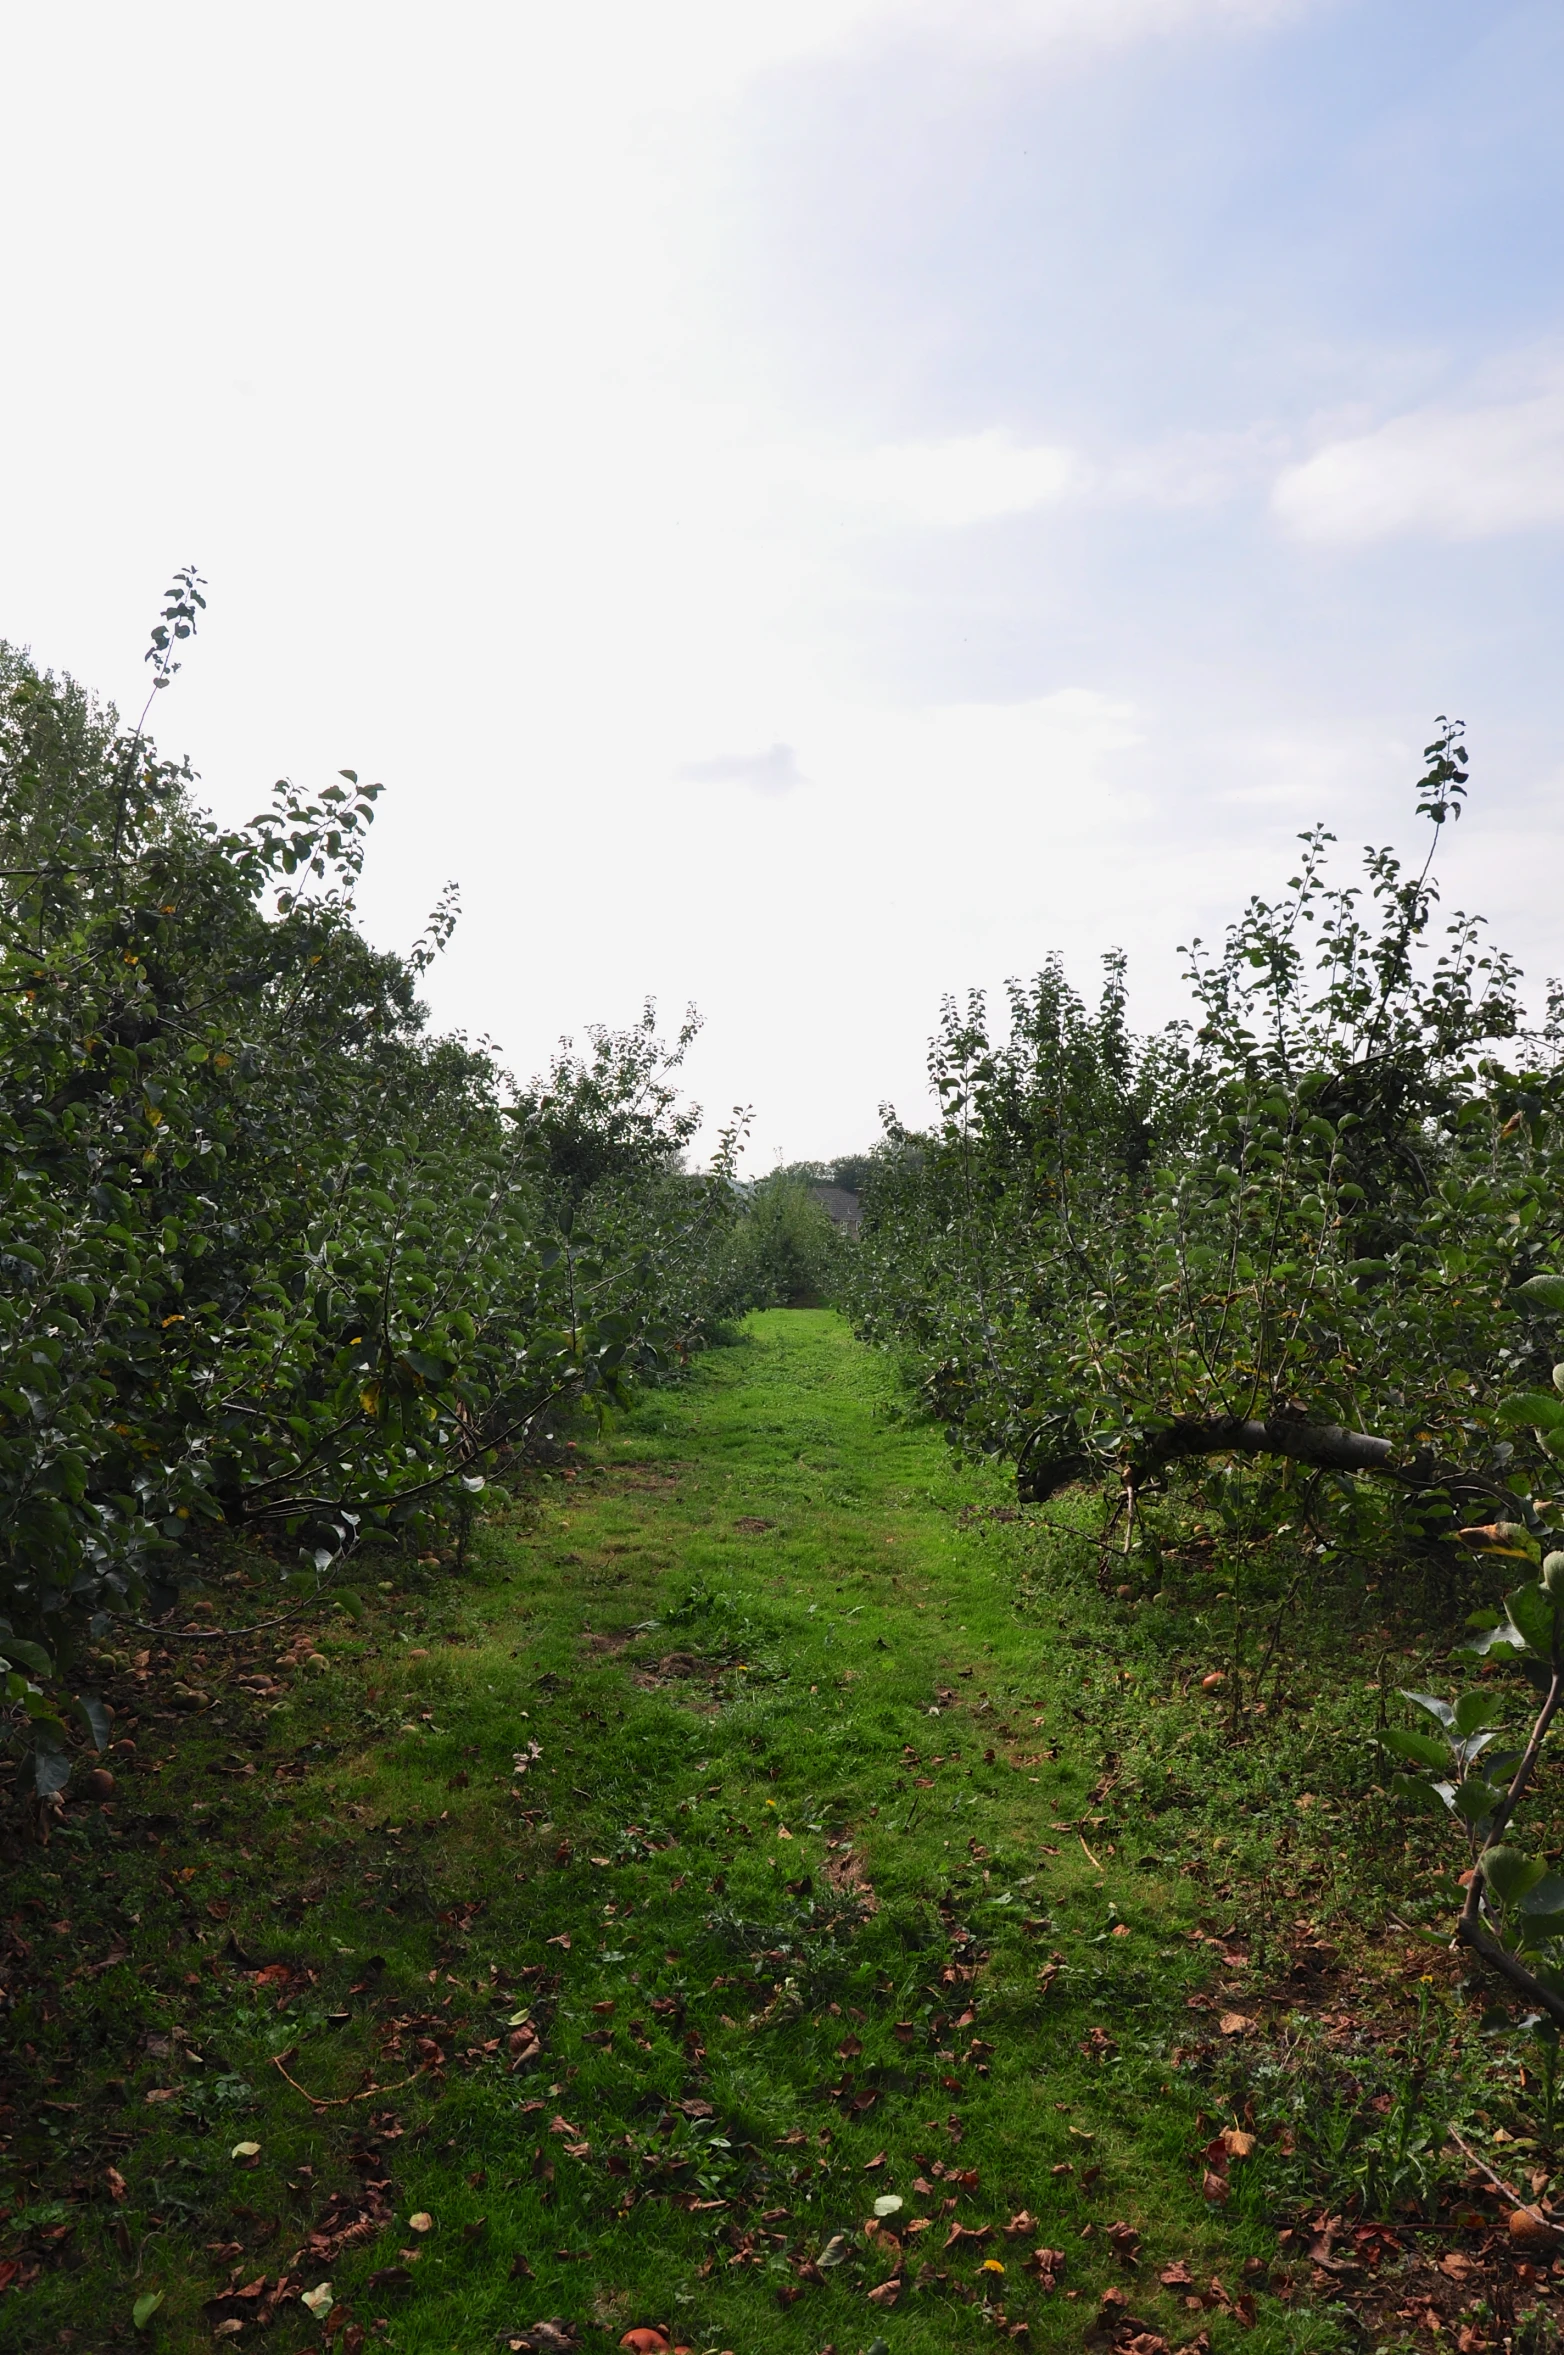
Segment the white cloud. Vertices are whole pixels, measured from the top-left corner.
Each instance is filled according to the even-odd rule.
[[[637,55],[640,86],[677,57],[685,89],[727,90],[756,72],[816,57],[860,53],[901,41],[935,43],[948,52],[984,57],[1099,51],[1138,40],[1199,32],[1270,28],[1320,5],[1320,0],[749,0],[747,7],[728,0],[681,0],[650,13],[638,1],[621,15],[621,0],[607,0],[605,9],[585,12],[585,22],[612,20],[619,35]],[[636,46],[644,40],[649,54],[640,59]]]
[[[804,783],[793,747],[779,741],[762,753],[721,755],[682,764],[677,773],[678,781],[698,783],[738,783],[766,795],[786,794]]]
[[[1564,525],[1564,385],[1522,399],[1461,409],[1427,408],[1390,421],[1374,431],[1331,442],[1302,464],[1284,470],[1273,488],[1275,514],[1299,537],[1320,542],[1359,543],[1410,533],[1449,539],[1470,539]]]
[[[830,457],[791,452],[778,469],[832,501],[923,527],[956,527],[1020,513],[1054,503],[1088,484],[1088,469],[1068,448],[1051,445],[1017,445],[996,430],[940,441],[887,445],[858,455]]]

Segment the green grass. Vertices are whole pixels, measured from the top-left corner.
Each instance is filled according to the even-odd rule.
[[[1002,1474],[964,1468],[904,1407],[891,1370],[828,1312],[773,1311],[523,1497],[493,1501],[464,1579],[432,1562],[389,1583],[362,1623],[335,1617],[280,1701],[223,1683],[221,1647],[185,1646],[180,1671],[213,1705],[175,1723],[157,1665],[138,1705],[125,1646],[115,1696],[138,1747],[108,1813],[85,1808],[16,1871],[9,2249],[24,2271],[0,2311],[13,2346],[200,2348],[259,2301],[201,2311],[225,2283],[331,2284],[340,2345],[478,2351],[557,2315],[602,2347],[633,2325],[666,2324],[690,2348],[784,2355],[886,2341],[894,2355],[985,2346],[1024,2322],[1033,2347],[1078,2347],[1110,2284],[1154,2330],[1257,2351],[1337,2343],[1330,2316],[1259,2290],[1254,2330],[1156,2279],[1176,2260],[1237,2296],[1328,2166],[1393,2201],[1414,2179],[1381,2149],[1432,2067],[1448,2112],[1463,2096],[1449,1967],[1407,1938],[1379,1954],[1376,1986],[1421,1990],[1425,2024],[1365,2043],[1344,2096],[1306,1994],[1265,1991],[1333,1906],[1384,1907],[1340,1857],[1332,1748],[1312,1716],[1241,1725],[1188,1672],[1221,1653],[1200,1598],[1139,1604],[1100,1590],[1095,1549],[1016,1520]],[[1219,2207],[1202,2196],[1203,2146],[1249,2108],[1261,2140]],[[867,2225],[878,2197],[900,2198],[905,2287],[893,2307],[870,2300],[894,2261]],[[1287,2069],[1258,2058],[1261,2029],[1218,2032],[1226,2008],[1293,2032]],[[286,2299],[265,2342],[289,2351],[319,2342],[321,2325]],[[1025,2268],[1039,2246],[1065,2253],[1054,2289]],[[338,2250],[329,2235],[362,2214],[365,2237]],[[1139,2259],[1114,2253],[1117,2224],[1134,2226]],[[138,2337],[133,2301],[164,2299]]]

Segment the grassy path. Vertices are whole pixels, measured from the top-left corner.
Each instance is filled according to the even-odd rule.
[[[896,2355],[1019,2343],[1079,2348],[1110,2285],[1155,2332],[1239,2343],[1227,2304],[1157,2280],[1178,2261],[1241,2294],[1244,2257],[1275,2249],[1262,2223],[1202,2198],[1198,2092],[1171,2059],[1202,1964],[1191,1884],[1115,1824],[1089,1652],[1015,1608],[1016,1549],[1001,1483],[954,1467],[937,1432],[900,1420],[890,1372],[827,1313],[774,1312],[481,1533],[465,1580],[431,1564],[356,1626],[341,1618],[240,1687],[221,1683],[218,1650],[122,1665],[119,1706],[138,1746],[107,1816],[87,1815],[16,1879],[30,1945],[60,1905],[80,1965],[62,1995],[19,2000],[12,2233],[21,2281],[0,2312],[16,2346],[251,2345],[421,2350],[494,2349],[557,2317],[597,2348],[656,2324],[691,2348],[780,2355],[885,2344]],[[1262,2298],[1254,2349],[1324,2332]],[[171,1737],[174,1670],[211,1707]],[[132,2300],[163,2296],[138,2337]],[[50,2254],[51,2200],[71,2255]]]

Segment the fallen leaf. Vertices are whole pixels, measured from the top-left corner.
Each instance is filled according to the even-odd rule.
[[[1256,2147],[1257,2138],[1254,2134],[1235,2127],[1222,2129],[1221,2140],[1231,2158],[1242,2159],[1251,2155]]]
[[[1219,2204],[1225,2203],[1229,2199],[1231,2188],[1225,2176],[1208,2169],[1205,2174],[1202,2188],[1204,2196],[1207,2200]]]
[[[1170,2289],[1191,2287],[1193,2283],[1192,2271],[1186,2261],[1175,2261],[1160,2272],[1158,2278],[1161,2285]]]
[[[898,2303],[905,2285],[900,2275],[895,2275],[868,2292],[868,2300],[887,2311]]]
[[[319,2321],[323,2321],[330,2312],[335,2300],[330,2282],[322,2282],[314,2290],[303,2293],[300,2302]]]
[[[1254,2018],[1235,2011],[1221,2013],[1218,2024],[1222,2035],[1239,2035],[1245,2033],[1255,2025]]]
[[[149,2090],[145,2096],[146,2105],[157,2105],[177,2097],[179,2088],[161,2088]]]
[[[127,2195],[126,2181],[118,2170],[111,2165],[106,2170],[105,2179],[112,2198],[116,2203],[124,2200]]]
[[[234,2145],[230,2157],[235,2160],[246,2160],[258,2157],[262,2147],[257,2141],[247,2140]]]

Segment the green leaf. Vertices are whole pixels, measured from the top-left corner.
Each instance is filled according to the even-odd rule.
[[[1444,1768],[1450,1766],[1449,1746],[1431,1736],[1397,1728],[1388,1728],[1379,1735],[1380,1744],[1393,1755],[1427,1767]]]
[[[101,1753],[107,1748],[111,1735],[110,1722],[103,1703],[93,1695],[77,1695],[71,1705],[87,1728],[96,1750]]]
[[[1401,1697],[1423,1709],[1446,1728],[1454,1728],[1455,1712],[1451,1705],[1436,1697],[1398,1688]]]
[[[1444,1816],[1449,1805],[1448,1795],[1454,1789],[1450,1784],[1434,1785],[1414,1776],[1399,1771],[1392,1775],[1390,1788],[1393,1796],[1416,1805],[1423,1811],[1438,1816]]]
[[[1564,1276],[1541,1274],[1531,1277],[1517,1287],[1515,1296],[1526,1299],[1536,1306],[1556,1311],[1564,1311]]]
[[[144,2330],[163,2303],[166,2293],[162,2291],[145,2293],[134,2302],[132,2313],[133,2326],[138,2332]]]
[[[330,1599],[336,1603],[353,1619],[358,1620],[363,1617],[363,1603],[358,1594],[350,1588],[340,1587],[331,1591]]]
[[[35,1674],[50,1677],[53,1673],[53,1660],[45,1648],[35,1643],[15,1637],[7,1633],[0,1641],[0,1648],[9,1661],[29,1669]]]
[[[71,1770],[71,1761],[68,1753],[51,1745],[47,1746],[40,1742],[33,1755],[34,1783],[37,1796],[46,1798],[53,1797],[65,1788],[69,1781]]]
[[[1494,1692],[1477,1689],[1459,1696],[1454,1707],[1454,1729],[1462,1738],[1467,1737],[1493,1722],[1502,1713],[1502,1700]]]
[[[1546,1870],[1541,1878],[1529,1887],[1520,1900],[1520,1911],[1528,1917],[1564,1914],[1564,1877]]]
[[[1542,1659],[1552,1660],[1557,1620],[1557,1606],[1540,1585],[1527,1585],[1506,1598],[1510,1619],[1531,1650]]]
[[[1564,1424],[1564,1397],[1538,1391],[1510,1394],[1500,1402],[1496,1410],[1497,1419],[1508,1426],[1527,1426],[1550,1431]]]
[[[1451,1656],[1453,1660],[1477,1662],[1489,1657],[1494,1653],[1506,1649],[1517,1653],[1522,1647],[1523,1640],[1510,1623],[1494,1621],[1470,1641],[1453,1650]],[[1475,1616],[1491,1619],[1488,1613]]]
[[[1456,1787],[1451,1802],[1453,1811],[1470,1825],[1477,1827],[1492,1814],[1500,1799],[1502,1793],[1475,1775]]]
[[[1519,1849],[1504,1843],[1484,1850],[1478,1859],[1486,1884],[1505,1905],[1517,1904],[1548,1875],[1545,1860],[1528,1857]]]

